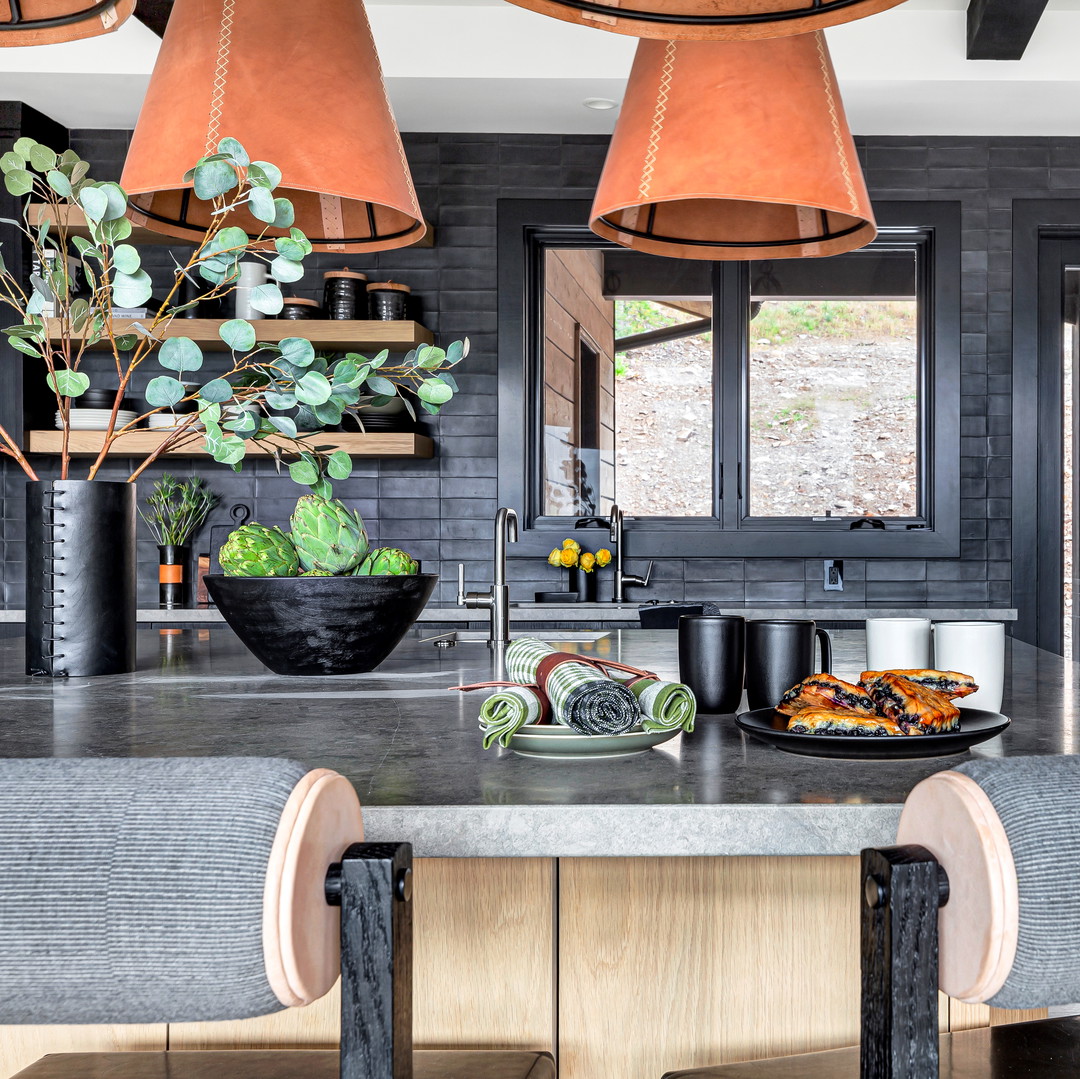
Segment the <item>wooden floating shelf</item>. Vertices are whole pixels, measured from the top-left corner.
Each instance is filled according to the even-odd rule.
[[[414,433],[400,432],[326,432],[310,440],[319,445],[344,450],[354,457],[381,458],[431,458],[435,452],[431,437]],[[139,430],[119,436],[109,451],[110,456],[145,457],[158,447],[167,431]],[[26,432],[25,446],[30,453],[59,455],[62,445],[62,432],[58,430],[34,430]],[[97,456],[104,442],[104,432],[90,431],[71,431],[69,438],[69,451],[76,456]],[[201,432],[193,432],[188,443],[166,452],[161,457],[176,458],[210,457],[203,448]],[[267,454],[271,451],[258,441],[248,440],[248,454]]]
[[[373,353],[386,349],[392,352],[403,352],[422,345],[434,344],[434,337],[431,331],[415,321],[344,320],[302,320],[261,319],[253,321],[258,340],[275,344],[286,338],[301,337],[311,341],[316,348],[331,352],[359,351]],[[158,338],[188,337],[208,351],[228,351],[227,347],[217,334],[224,320],[174,318],[171,322],[157,329]],[[118,335],[130,333],[136,320],[148,326],[149,318],[141,320],[114,319],[114,333]],[[51,341],[59,341],[59,321],[51,318],[47,323]]]
[[[156,232],[141,226],[133,226],[133,230],[130,238],[126,242],[137,245],[172,246],[196,246],[192,241]],[[70,236],[80,236],[90,239],[90,233],[83,210],[75,206],[65,206],[64,209],[63,222]],[[47,204],[31,203],[28,213],[28,221],[35,228],[45,216],[53,217],[53,209]],[[424,239],[409,246],[424,248],[430,248],[434,246],[435,239],[434,228],[429,225]]]

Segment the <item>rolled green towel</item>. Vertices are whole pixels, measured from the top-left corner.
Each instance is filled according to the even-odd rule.
[[[648,678],[637,678],[627,683],[628,687],[637,699],[643,717],[641,726],[648,731],[660,731],[681,729],[687,732],[693,732],[696,715],[696,699],[691,689],[683,684]]]
[[[480,727],[484,730],[483,747],[488,750],[496,741],[504,748],[508,747],[514,734],[523,726],[540,722],[546,710],[546,702],[535,689],[527,686],[514,685],[501,688],[485,700],[481,707],[479,719]]]
[[[516,682],[537,684],[550,700],[553,721],[587,735],[616,734],[629,730],[641,721],[641,712],[635,695],[625,684],[612,680],[582,657],[569,655],[545,673],[541,670],[546,658],[561,654],[542,641],[531,638],[519,638],[509,645],[506,655],[509,678]]]

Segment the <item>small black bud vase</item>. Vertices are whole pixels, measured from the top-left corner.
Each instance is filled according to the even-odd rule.
[[[578,567],[571,567],[568,571],[568,591],[577,593],[578,602],[597,602],[597,574],[595,570],[588,573]]]
[[[190,555],[190,549],[188,545],[164,544],[158,546],[159,554],[159,607],[163,609],[178,609],[187,607],[190,598],[189,587],[190,583],[188,570]]]

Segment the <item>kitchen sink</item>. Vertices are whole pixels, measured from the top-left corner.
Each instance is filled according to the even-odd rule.
[[[610,631],[566,630],[539,630],[532,634],[518,634],[518,636],[534,636],[548,643],[583,643],[596,641],[610,636]],[[488,630],[452,630],[445,633],[420,638],[421,643],[428,642],[442,646],[459,643],[486,643],[489,638]]]

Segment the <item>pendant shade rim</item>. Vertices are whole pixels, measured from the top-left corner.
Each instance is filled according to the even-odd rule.
[[[651,233],[631,228],[609,220],[607,213],[591,215],[590,228],[596,235],[642,253],[677,258],[718,261],[815,257],[824,257],[856,250],[871,242],[878,235],[874,219],[858,218],[848,227],[822,235],[785,238],[738,240],[712,239],[705,237],[684,238]],[[817,212],[818,208],[804,207]]]
[[[314,236],[302,228],[315,253],[358,253],[390,250],[420,243],[431,229],[425,219],[415,216],[412,209],[364,200],[331,192],[321,192],[298,185],[281,186],[274,190],[276,196],[289,198],[292,191],[313,195],[328,194],[351,203],[401,214],[412,222],[407,228],[365,237],[340,237]],[[120,181],[129,198],[128,216],[133,223],[152,232],[198,243],[206,236],[207,227],[181,218],[160,214],[140,201],[140,195],[154,197],[174,192],[191,191],[192,183],[178,184],[168,187],[148,187],[141,190],[130,190]],[[267,226],[262,240],[269,244],[276,238],[290,236],[289,228],[275,228]],[[226,218],[216,226],[239,225],[253,241],[256,235],[234,215]],[[207,205],[196,200],[196,205]]]
[[[745,0],[733,0],[725,5],[714,0],[685,0],[682,11],[648,8],[649,0],[629,0],[624,4],[613,4],[597,0],[508,0],[517,6],[564,21],[634,37],[670,40],[746,40],[799,35],[854,21],[898,6],[905,0],[817,0],[798,7],[757,10]],[[726,13],[717,13],[718,5],[734,9]]]

